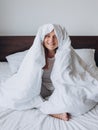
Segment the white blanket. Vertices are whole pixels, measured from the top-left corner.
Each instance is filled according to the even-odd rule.
[[[92,110],[85,114],[80,116],[71,118],[68,122],[66,121],[60,120],[52,117],[48,115],[44,114],[40,111],[37,109],[33,109],[29,110],[21,111],[12,110],[3,108],[0,107],[0,130],[18,130],[16,129],[23,130],[98,130],[98,105],[92,109]],[[4,63],[0,64],[0,81],[4,81],[5,80],[12,75],[11,70],[10,72],[9,64],[7,63]],[[97,71],[93,72],[96,74],[96,79],[98,76],[98,75]]]
[[[87,67],[86,65],[74,51],[71,47],[65,48],[67,47],[63,47],[60,51],[61,52],[57,53],[55,62],[53,70],[51,75],[51,79],[55,88],[55,89],[48,101],[46,101],[41,105],[40,110],[44,113],[48,114],[53,113],[60,113],[67,112],[72,114],[70,115],[76,116],[82,114],[83,114],[95,106],[96,102],[98,102],[98,81],[88,72]]]
[[[74,50],[71,46],[71,42],[69,37],[66,32],[61,26],[57,25],[48,24],[43,26],[39,29],[38,33],[35,38],[33,46],[30,48],[19,69],[19,71],[0,86],[0,103],[2,107],[5,107],[18,110],[28,109],[37,107],[38,108],[44,113],[48,114],[53,113],[58,113],[67,112],[72,114],[70,115],[77,115],[82,114],[86,112],[96,105],[96,102],[98,102],[98,81],[88,72],[87,67],[86,65],[74,51]],[[58,49],[55,56],[55,61],[53,69],[51,75],[51,79],[55,89],[48,101],[43,102],[43,101],[40,96],[41,85],[42,79],[42,74],[43,70],[42,69],[45,64],[45,57],[43,45],[43,40],[46,34],[52,31],[54,29],[55,32],[59,43]]]

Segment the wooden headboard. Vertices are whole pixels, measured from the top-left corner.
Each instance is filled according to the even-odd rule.
[[[33,43],[33,41],[35,37],[36,36],[0,36],[0,61],[5,61],[5,56],[6,56],[13,53],[25,50],[29,48],[30,48],[30,47]],[[97,66],[98,66],[98,36],[70,36],[72,42],[72,46],[76,49],[77,48],[92,48],[96,50],[95,54],[95,58]]]

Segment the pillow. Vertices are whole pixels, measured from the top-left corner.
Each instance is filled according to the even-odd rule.
[[[80,56],[82,60],[85,60],[83,61],[87,64],[87,68],[90,73],[96,78],[98,79],[98,67],[96,66],[95,57],[94,59],[95,53],[95,49],[75,49],[75,52]],[[95,72],[96,72],[96,73],[95,74]]]
[[[75,49],[75,51],[84,61],[88,66],[89,64],[89,67],[93,67],[96,66],[95,60],[94,57],[95,53],[95,49]]]
[[[28,50],[20,52],[19,52],[6,56],[6,58],[9,64],[9,66],[11,70],[11,71],[13,74],[17,72],[22,62],[22,61],[24,58]]]

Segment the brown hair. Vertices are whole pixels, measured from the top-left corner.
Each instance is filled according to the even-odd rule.
[[[42,68],[44,69],[48,69],[48,50],[44,45],[43,43],[43,45],[45,53],[45,63],[46,63],[44,67]]]

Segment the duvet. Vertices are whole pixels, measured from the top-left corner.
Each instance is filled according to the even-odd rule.
[[[0,106],[0,130],[34,130],[68,130],[98,130],[98,105],[96,105],[93,109],[86,113],[86,114],[78,116],[79,117],[72,117],[69,121],[65,122],[61,120],[51,117],[46,114],[44,114],[40,111],[37,109],[24,110],[20,111],[8,109],[6,109]],[[4,62],[0,63],[0,83],[6,80],[7,78],[11,77],[12,74],[9,67],[8,63]],[[98,71],[95,71],[96,75],[96,78],[98,78],[98,74],[96,72]]]
[[[39,29],[38,33],[34,41],[34,43],[28,51],[17,73],[16,73],[9,78],[4,82],[1,84],[0,89],[0,105],[3,107],[8,108],[14,110],[26,110],[35,108],[39,109],[42,113],[46,114],[59,113],[67,112],[71,114],[73,116],[78,116],[82,114],[84,114],[90,110],[97,104],[98,100],[98,81],[89,71],[87,66],[83,60],[77,55],[71,45],[71,41],[67,33],[64,28],[63,28],[59,25],[47,24],[49,25],[45,25]],[[51,79],[54,87],[55,89],[53,93],[50,97],[48,101],[43,101],[40,95],[42,76],[43,70],[42,69],[45,64],[45,55],[42,41],[47,33],[51,32],[54,28],[57,38],[59,42],[58,48],[55,56],[55,60],[51,75]]]

